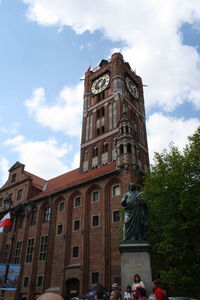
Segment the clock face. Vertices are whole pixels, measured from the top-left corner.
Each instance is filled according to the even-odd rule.
[[[139,97],[139,93],[137,88],[134,82],[128,77],[126,77],[126,84],[129,91],[135,98],[138,98]]]
[[[106,74],[102,76],[97,79],[93,82],[91,90],[93,94],[97,94],[103,91],[108,86],[110,79],[109,75],[107,74]]]

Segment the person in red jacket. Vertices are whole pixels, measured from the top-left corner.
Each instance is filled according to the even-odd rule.
[[[164,291],[160,288],[160,284],[159,281],[153,281],[152,284],[153,292],[156,298],[156,300],[166,300],[166,295]]]

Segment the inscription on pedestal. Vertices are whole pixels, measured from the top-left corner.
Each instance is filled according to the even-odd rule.
[[[150,245],[148,244],[139,244],[123,245],[123,243],[120,247],[121,257],[121,278],[122,292],[123,294],[125,290],[127,285],[132,285],[133,283],[133,278],[134,274],[138,273],[141,277],[145,285],[145,287],[148,293],[152,292],[151,286],[152,280],[151,271],[150,258],[149,253]]]

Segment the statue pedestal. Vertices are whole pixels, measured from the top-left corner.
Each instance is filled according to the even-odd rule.
[[[122,298],[128,284],[132,286],[133,282],[133,278],[136,273],[140,275],[141,279],[144,283],[147,294],[152,293],[152,286],[151,288],[152,281],[151,268],[149,250],[150,252],[150,245],[147,243],[140,243],[136,244],[120,244],[119,248],[121,255],[121,280]]]

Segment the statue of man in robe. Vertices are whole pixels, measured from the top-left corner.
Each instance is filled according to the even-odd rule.
[[[123,243],[128,244],[144,242],[148,241],[147,240],[147,225],[148,211],[146,203],[137,190],[137,186],[133,183],[129,183],[129,191],[125,193],[121,200],[121,204],[124,209],[125,215],[124,222]]]

